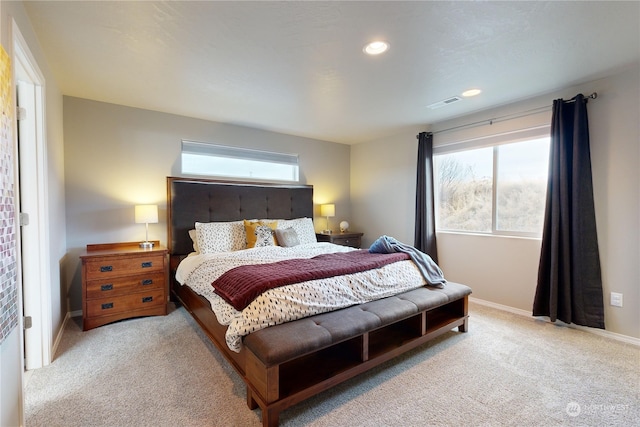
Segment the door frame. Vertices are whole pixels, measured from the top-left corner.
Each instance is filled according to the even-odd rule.
[[[16,102],[26,103],[30,117],[17,123],[20,135],[16,135],[17,145],[19,152],[15,163],[20,165],[16,188],[21,210],[29,214],[29,225],[20,228],[19,239],[21,249],[18,253],[19,272],[23,275],[17,279],[22,282],[24,316],[32,316],[32,328],[24,330],[25,370],[35,369],[50,364],[52,359],[52,328],[49,226],[48,187],[46,178],[48,174],[45,134],[45,79],[15,21],[12,20],[13,57],[14,61],[14,85],[16,89]],[[23,88],[18,93],[18,84]]]

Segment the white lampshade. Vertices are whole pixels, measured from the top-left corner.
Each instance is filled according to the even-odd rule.
[[[158,223],[158,209],[157,205],[135,205],[135,223],[147,223],[145,224],[154,223]]]
[[[335,215],[335,205],[333,204],[324,204],[320,206],[320,212],[321,216],[330,217],[334,217]]]
[[[320,215],[326,217],[327,226],[325,230],[323,230],[323,233],[327,234],[331,234],[331,230],[329,224],[329,218],[335,216],[335,205],[333,204],[324,204],[320,206]]]
[[[146,249],[150,249],[154,246],[153,242],[150,242],[148,238],[148,223],[158,223],[158,209],[157,205],[135,205],[135,223],[144,223],[146,230],[146,240],[140,243],[140,247]]]

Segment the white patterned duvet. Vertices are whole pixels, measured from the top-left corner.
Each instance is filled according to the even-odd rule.
[[[232,351],[239,352],[242,345],[242,337],[260,329],[298,319],[390,296],[423,286],[425,281],[413,262],[409,260],[392,263],[381,268],[342,276],[308,281],[272,289],[262,294],[241,311],[236,310],[222,298],[215,293],[211,283],[226,271],[239,265],[268,263],[295,258],[310,258],[321,254],[353,251],[353,248],[323,242],[288,247],[272,246],[248,249],[231,252],[201,255],[192,254],[181,262],[176,273],[176,279],[181,285],[186,285],[209,301],[219,323],[228,326],[226,333],[226,343]]]

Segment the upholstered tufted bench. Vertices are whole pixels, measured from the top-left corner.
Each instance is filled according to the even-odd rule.
[[[261,406],[263,413],[263,425],[268,426],[277,425],[280,411],[319,392],[422,344],[456,327],[462,332],[466,331],[468,319],[467,309],[470,287],[449,281],[443,289],[423,287],[394,296],[347,308],[267,328],[249,335],[243,340],[247,355],[245,376],[254,387],[247,387],[249,407]]]
[[[433,309],[459,299],[471,293],[471,289],[464,285],[450,282],[442,289],[423,287],[394,296],[347,308],[310,317],[260,330],[249,335],[244,340],[244,344],[267,367],[283,363],[306,354],[388,325],[427,310]]]

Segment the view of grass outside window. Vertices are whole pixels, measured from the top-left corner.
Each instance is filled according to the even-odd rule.
[[[547,182],[549,149],[549,136],[499,145],[438,154],[434,155],[437,222],[437,230],[529,236],[540,236],[542,232]]]
[[[186,174],[263,180],[270,181],[291,181],[298,182],[299,176],[298,155],[279,153],[233,147],[183,140],[181,157],[182,165],[182,173]]]

